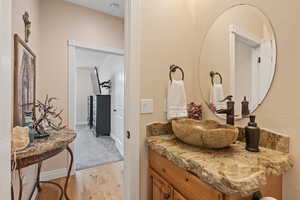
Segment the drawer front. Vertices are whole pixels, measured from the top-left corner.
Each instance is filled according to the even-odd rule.
[[[174,198],[172,199],[177,200],[187,200],[187,199],[183,197],[180,193],[175,190],[174,191]]]
[[[151,169],[150,174],[152,178],[152,200],[173,200],[173,189],[171,185],[164,180],[152,170]]]
[[[222,193],[216,190],[208,185],[204,183],[198,178],[185,170],[175,166],[173,163],[159,155],[160,154],[150,151],[149,161],[150,167],[169,183],[187,199],[190,200],[222,200],[223,196]]]

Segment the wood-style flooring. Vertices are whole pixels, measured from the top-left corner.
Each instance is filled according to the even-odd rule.
[[[68,189],[68,194],[71,200],[123,200],[123,161],[115,163],[104,165],[93,168],[77,171],[75,175],[70,178]],[[38,200],[59,200],[59,190],[54,186],[47,184],[42,184],[42,190],[38,196]],[[54,181],[63,186],[65,182],[65,178],[61,178]]]

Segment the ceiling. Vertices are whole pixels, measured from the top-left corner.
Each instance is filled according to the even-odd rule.
[[[122,18],[124,17],[124,13],[125,1],[123,0],[65,0],[65,1],[79,5],[83,6],[100,11],[105,13],[111,15]]]
[[[90,69],[96,67],[102,68],[105,67],[109,67],[114,65],[118,65],[123,62],[124,58],[123,56],[116,55],[109,53],[82,48],[75,48],[76,60],[76,67],[82,69]]]

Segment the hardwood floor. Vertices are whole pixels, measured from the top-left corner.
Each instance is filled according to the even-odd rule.
[[[70,178],[68,189],[68,194],[71,200],[123,200],[123,162],[118,162],[113,164],[103,165],[98,167],[77,171],[75,175]],[[42,184],[42,190],[38,196],[38,200],[55,200],[59,198],[59,190],[54,186],[47,184]],[[62,178],[54,181],[63,186],[66,178]]]

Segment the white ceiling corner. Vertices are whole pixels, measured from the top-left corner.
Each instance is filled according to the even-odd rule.
[[[97,10],[105,13],[110,15],[122,18],[124,17],[125,1],[126,0],[65,0],[65,1],[76,4],[82,6]],[[119,8],[112,6],[114,4],[119,4]]]

